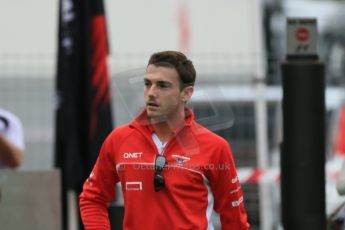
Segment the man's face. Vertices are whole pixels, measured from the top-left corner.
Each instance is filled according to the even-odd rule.
[[[144,88],[144,94],[146,106],[146,110],[149,117],[158,121],[165,121],[181,112],[183,112],[185,103],[190,97],[193,91],[193,87],[191,86],[187,87],[182,90],[180,88],[180,84],[179,77],[177,72],[174,68],[164,67],[160,67],[153,65],[149,65],[146,70],[146,74],[144,78],[145,87]]]

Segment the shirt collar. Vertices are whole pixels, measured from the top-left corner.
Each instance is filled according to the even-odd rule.
[[[147,113],[145,109],[135,118],[134,123],[135,121],[135,123],[145,127],[145,128],[149,130],[150,133],[153,133],[154,131],[153,125],[151,123],[147,115]],[[183,128],[187,126],[191,126],[191,125],[194,120],[194,113],[190,108],[186,107],[185,108],[185,124]],[[174,134],[177,134],[181,129],[182,128],[174,130]]]

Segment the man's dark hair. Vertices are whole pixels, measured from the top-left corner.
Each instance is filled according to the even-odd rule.
[[[152,54],[149,60],[148,65],[154,65],[158,67],[168,67],[176,69],[177,72],[179,76],[181,84],[181,89],[182,89],[188,86],[193,86],[195,82],[196,76],[196,72],[193,64],[192,61],[187,58],[183,53],[175,51],[161,51],[163,52],[159,52]]]

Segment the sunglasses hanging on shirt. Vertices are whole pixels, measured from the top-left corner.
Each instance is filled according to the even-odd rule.
[[[165,187],[165,182],[163,174],[163,170],[165,166],[166,162],[166,159],[164,155],[157,155],[155,160],[154,167],[154,189],[156,193]]]

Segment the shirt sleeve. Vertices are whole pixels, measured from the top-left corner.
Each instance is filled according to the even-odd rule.
[[[213,170],[210,170],[210,182],[214,197],[214,209],[220,216],[221,226],[223,230],[227,229],[238,230],[245,230],[249,229],[249,225],[247,221],[247,216],[244,205],[244,199],[242,189],[238,178],[234,161],[232,153],[230,147],[224,139],[223,145],[220,145],[221,149],[217,153],[213,160],[215,160]]]
[[[102,146],[99,156],[93,169],[89,177],[85,182],[83,186],[83,190],[80,196],[80,210],[83,223],[86,230],[110,230],[110,223],[108,215],[108,210],[109,202],[115,199],[116,196],[115,191],[115,184],[119,181],[116,170],[115,166],[115,162],[111,155],[112,146],[108,137]]]
[[[23,126],[21,121],[17,116],[12,113],[11,112],[0,109],[0,133],[5,136],[6,139],[8,140],[17,147],[23,150],[25,149],[24,138],[23,130]],[[5,120],[8,122],[7,127],[5,127],[5,123],[4,125]]]

